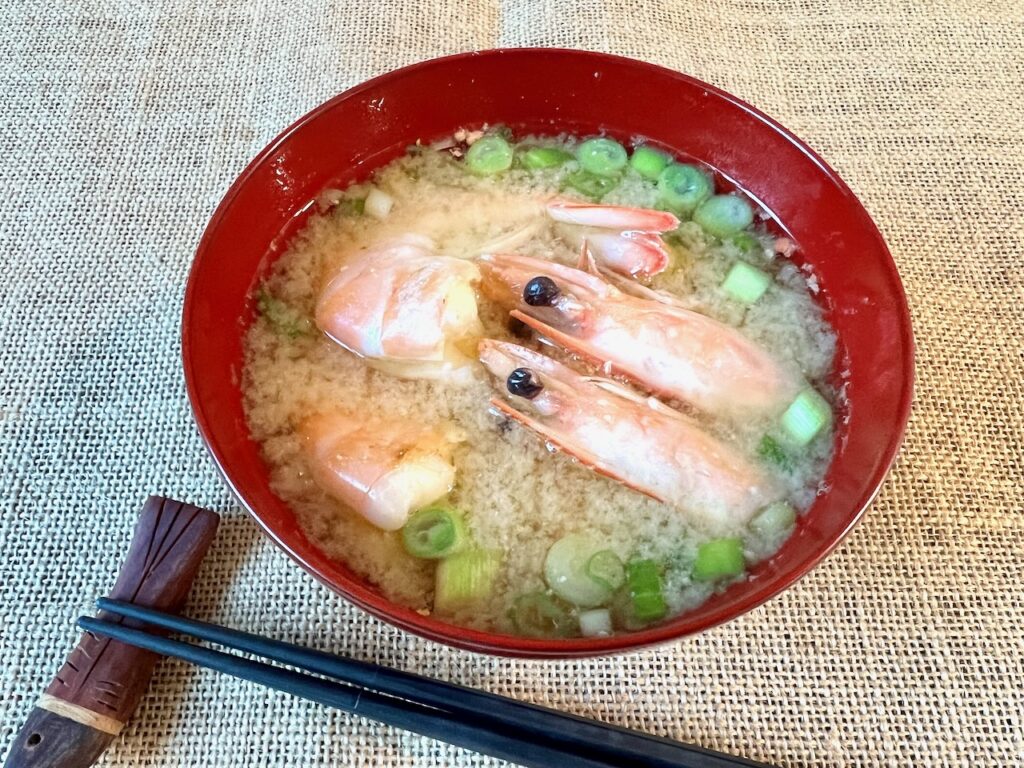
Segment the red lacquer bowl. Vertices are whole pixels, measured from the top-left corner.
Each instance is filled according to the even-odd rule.
[[[517,656],[562,657],[605,654],[673,640],[735,618],[781,592],[823,559],[855,524],[877,492],[897,452],[909,413],[913,373],[913,344],[908,310],[896,268],[879,232],[851,190],[813,151],[775,122],[730,95],[676,72],[628,59],[587,52],[521,48],[464,54],[417,64],[377,78],[333,98],[284,131],[242,172],[216,211],[199,245],[186,290],[183,323],[183,356],[189,396],[202,435],[232,490],[274,541],[317,579],[371,613],[414,633],[466,649]],[[835,372],[848,369],[847,402],[836,439],[836,454],[826,477],[830,490],[819,498],[778,555],[754,568],[751,577],[684,616],[643,631],[606,638],[562,640],[529,639],[456,627],[391,602],[342,564],[325,556],[303,534],[291,509],[268,488],[268,470],[246,426],[239,386],[243,331],[252,318],[249,292],[268,261],[281,252],[323,189],[363,179],[418,139],[428,142],[463,127],[487,122],[539,133],[610,134],[624,140],[640,135],[707,163],[758,199],[800,246],[796,259],[811,268],[821,287],[820,298],[841,341]]]

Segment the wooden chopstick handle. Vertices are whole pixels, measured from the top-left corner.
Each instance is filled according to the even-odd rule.
[[[137,707],[148,686],[158,655],[87,631],[46,690],[16,737],[4,768],[88,768],[98,759]],[[182,608],[202,560],[215,535],[219,519],[215,512],[153,495],[143,507],[129,550],[110,597],[174,613]],[[140,626],[134,621],[100,611],[100,617],[131,626]]]

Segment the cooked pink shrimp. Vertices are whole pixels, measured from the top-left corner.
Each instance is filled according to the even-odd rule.
[[[668,266],[671,257],[659,234],[677,228],[680,222],[672,213],[657,210],[618,206],[587,204],[557,199],[548,203],[546,207],[549,216],[557,222],[576,226],[577,240],[586,240],[600,264],[621,274],[645,278],[658,274]]]
[[[450,441],[437,431],[404,421],[390,421],[336,412],[311,417],[300,428],[304,451],[312,478],[322,489],[383,530],[397,530],[403,526],[411,512],[423,507],[448,493],[454,485],[455,469],[450,460]]]
[[[480,278],[477,267],[472,262],[435,254],[428,239],[413,235],[381,243],[342,265],[323,291],[316,306],[316,324],[334,341],[380,368],[405,378],[440,378],[458,380],[471,361],[459,351],[455,344],[480,335],[481,331],[472,284]]]
[[[585,466],[657,500],[674,505],[711,532],[724,532],[746,523],[762,507],[783,497],[783,491],[769,476],[734,449],[703,431],[693,420],[651,398],[644,398],[614,382],[582,376],[554,360],[517,345],[486,339],[480,342],[480,360],[495,377],[503,396],[490,401],[498,411],[533,430],[552,445],[575,457]]]
[[[674,214],[664,211],[631,207],[582,203],[564,199],[556,199],[547,203],[547,210],[550,217],[560,222],[622,231],[631,230],[662,233],[677,228],[680,222]]]
[[[712,415],[739,419],[759,415],[774,416],[780,414],[800,391],[802,380],[733,328],[698,313],[659,300],[626,294],[603,279],[592,267],[590,273],[526,256],[501,254],[481,257],[482,288],[490,297],[513,309],[512,315],[554,343],[593,361],[607,372],[619,374],[664,397],[684,401]],[[545,284],[547,291],[533,291],[530,305],[523,299],[528,283],[533,290]]]

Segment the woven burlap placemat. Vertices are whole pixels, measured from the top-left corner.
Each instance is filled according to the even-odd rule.
[[[144,496],[155,491],[209,505],[225,515],[220,536],[194,590],[189,612],[200,617],[441,677],[719,749],[792,766],[1019,765],[1024,759],[1023,459],[1024,307],[1024,7],[1016,0],[718,0],[660,3],[619,0],[423,0],[414,3],[128,2],[12,2],[0,7],[0,149],[0,751],[4,749],[77,635],[70,621],[110,586]],[[412,637],[370,618],[316,584],[267,542],[235,505],[204,452],[188,411],[179,360],[179,312],[187,268],[203,226],[235,174],[283,126],[340,90],[391,68],[445,53],[508,45],[556,45],[608,51],[657,62],[712,82],[758,105],[817,148],[859,194],[887,238],[908,290],[919,350],[915,411],[900,461],[866,519],[831,558],[783,596],[737,621],[671,647],[618,658],[559,663],[508,661],[462,653]],[[176,663],[163,663],[137,717],[104,759],[107,766],[491,766],[494,761]]]

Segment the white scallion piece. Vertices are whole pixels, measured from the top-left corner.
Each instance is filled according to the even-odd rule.
[[[368,194],[365,200],[365,213],[380,220],[385,219],[389,214],[394,204],[394,200],[391,196],[377,188],[373,188]]]
[[[594,609],[579,613],[579,622],[581,633],[584,637],[603,637],[610,636],[613,632],[611,615],[609,609]]]

